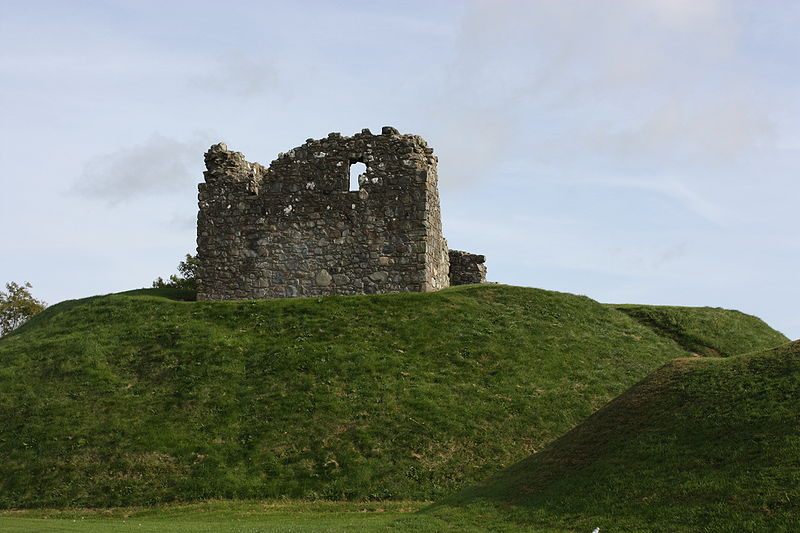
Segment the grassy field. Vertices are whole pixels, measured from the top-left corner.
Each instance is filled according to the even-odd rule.
[[[721,359],[681,359],[672,361],[542,451],[509,468],[485,482],[448,499],[426,512],[445,516],[481,514],[533,527],[555,525],[580,531],[600,527],[602,531],[739,532],[796,531],[800,521],[800,340],[771,350]]]

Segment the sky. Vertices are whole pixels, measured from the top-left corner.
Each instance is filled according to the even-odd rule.
[[[186,253],[195,253],[197,194],[206,148],[219,141],[264,165],[307,139],[390,126],[425,137],[438,156],[444,232],[451,248],[486,254],[490,281],[586,295],[601,302],[723,307],[756,315],[792,339],[800,338],[800,246],[796,231],[800,160],[800,3],[790,0],[553,0],[299,1],[0,0],[0,282],[31,282],[33,295],[49,303],[149,286],[156,277],[170,275]]]

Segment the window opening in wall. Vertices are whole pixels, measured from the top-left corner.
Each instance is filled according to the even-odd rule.
[[[354,162],[356,163],[351,163],[349,171],[350,171],[349,178],[349,191],[360,191],[359,177],[366,173],[367,169],[366,165],[362,162]]]

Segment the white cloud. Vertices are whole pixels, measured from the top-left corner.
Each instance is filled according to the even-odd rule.
[[[674,178],[655,175],[642,177],[606,178],[575,180],[558,180],[563,184],[583,184],[598,185],[615,188],[627,188],[648,191],[666,196],[679,202],[683,207],[708,221],[718,225],[724,225],[727,220],[727,213],[723,207],[704,197],[689,186]]]
[[[453,164],[460,180],[468,181],[480,178],[509,153],[528,147],[532,158],[564,165],[599,157],[618,170],[635,162],[641,168],[663,171],[666,166],[683,169],[687,165],[724,164],[774,141],[773,126],[765,105],[757,98],[758,81],[740,53],[739,24],[729,4],[716,1],[694,2],[687,0],[592,2],[570,0],[528,2],[475,1],[469,4],[456,43],[455,55],[432,114],[437,123],[437,143],[444,165]],[[517,136],[521,131],[527,138],[527,144]]]
[[[209,67],[207,72],[190,77],[189,83],[192,87],[243,98],[247,98],[272,93],[279,89],[279,78],[276,70],[272,63],[262,59],[256,59],[239,51],[231,51],[218,55]]]
[[[99,156],[86,162],[82,176],[73,188],[74,192],[90,198],[98,199],[114,204],[128,200],[134,197],[155,194],[171,193],[187,187],[198,181],[202,166],[202,155],[210,144],[207,134],[198,134],[194,140],[182,141],[166,137],[159,134],[153,134],[141,144],[121,148],[114,152]]]

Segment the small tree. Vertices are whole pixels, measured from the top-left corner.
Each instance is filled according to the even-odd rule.
[[[6,291],[0,290],[0,336],[4,335],[20,326],[30,318],[43,310],[47,306],[44,302],[36,299],[31,295],[29,290],[33,286],[27,282],[21,285],[14,282],[10,282],[5,285]]]
[[[166,282],[163,278],[159,277],[154,281],[152,286],[155,288],[173,288],[191,290],[196,290],[196,284],[198,264],[197,257],[187,253],[185,260],[179,262],[177,269],[180,275],[171,274]]]

